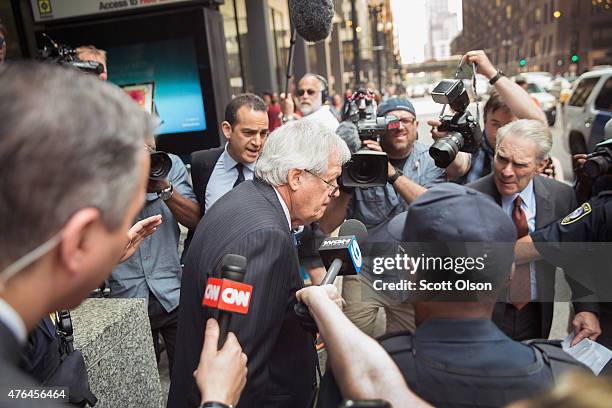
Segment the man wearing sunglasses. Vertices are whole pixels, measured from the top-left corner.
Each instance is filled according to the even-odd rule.
[[[339,125],[338,121],[325,103],[328,96],[328,84],[325,78],[319,75],[307,73],[300,80],[296,91],[299,103],[298,107],[303,117],[311,119],[321,123],[334,132]],[[282,120],[283,124],[300,118],[296,116],[294,105],[290,98],[283,98],[281,105],[281,110],[283,114]]]
[[[329,233],[339,226],[345,218],[354,218],[364,223],[373,242],[379,232],[385,230],[388,223],[395,215],[407,210],[408,206],[419,194],[435,184],[446,181],[445,171],[437,167],[428,153],[429,147],[416,141],[418,124],[414,107],[409,100],[402,98],[391,98],[379,106],[377,116],[393,115],[400,120],[400,127],[384,136],[379,143],[373,140],[363,141],[364,146],[371,150],[387,152],[389,159],[387,184],[383,187],[359,188],[352,189],[342,188],[340,196],[331,202],[320,225],[322,231]],[[379,309],[384,307],[387,317],[386,332],[406,330],[414,330],[414,308],[409,303],[400,303],[373,290],[370,282],[375,279],[370,271],[362,269],[361,277],[343,277],[343,296],[347,302],[345,313],[352,322],[368,335],[375,336],[375,321]]]

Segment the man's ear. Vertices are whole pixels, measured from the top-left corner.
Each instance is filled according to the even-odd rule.
[[[221,129],[223,133],[225,138],[229,141],[231,135],[232,127],[230,123],[226,121],[223,121],[221,125]]]
[[[289,188],[293,191],[297,191],[299,188],[302,182],[301,178],[303,174],[303,171],[299,169],[290,169],[287,179]]]
[[[88,251],[92,251],[90,245],[94,244],[92,235],[96,223],[100,222],[101,215],[99,210],[94,208],[83,208],[73,214],[63,228],[62,241],[59,245],[61,261],[69,273],[77,273],[82,270],[85,262]]]

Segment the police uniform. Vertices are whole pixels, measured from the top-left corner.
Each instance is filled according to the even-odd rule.
[[[577,263],[582,266],[581,271],[589,273],[575,278],[605,302],[599,303],[599,317],[602,333],[597,341],[607,347],[612,349],[612,303],[610,303],[612,290],[612,252],[607,243],[612,241],[612,189],[600,193],[596,196],[583,204],[564,218],[532,233],[531,237],[538,252],[548,261],[562,267]],[[572,243],[585,243],[580,245]]]

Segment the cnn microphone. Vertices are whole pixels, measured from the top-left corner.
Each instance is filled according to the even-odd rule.
[[[359,273],[362,265],[362,255],[358,244],[358,240],[366,240],[368,233],[366,227],[361,221],[351,219],[344,222],[340,228],[338,237],[329,237],[324,240],[319,248],[319,254],[327,270],[326,274],[320,285],[332,284],[337,275],[355,275]],[[316,326],[309,313],[307,306],[302,302],[298,302],[294,307],[294,311],[301,321],[303,325],[309,329],[314,329]]]
[[[252,286],[247,284],[242,283],[246,272],[247,260],[244,256],[233,254],[227,254],[222,258],[221,265],[221,278],[209,277],[207,283],[202,304],[204,306],[214,308],[219,310],[219,323],[220,331],[218,341],[218,349],[221,349],[226,340],[230,325],[231,313],[247,314],[249,308],[252,292]]]
[[[316,42],[324,40],[330,35],[332,27],[332,21],[334,14],[334,7],[331,0],[289,0],[289,12],[292,24],[299,35],[305,40],[309,42]]]

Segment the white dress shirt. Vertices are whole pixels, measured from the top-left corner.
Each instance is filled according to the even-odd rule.
[[[22,319],[16,311],[5,301],[0,297],[0,321],[2,321],[14,335],[18,342],[22,345],[26,343],[27,336],[27,332],[25,324]]]

